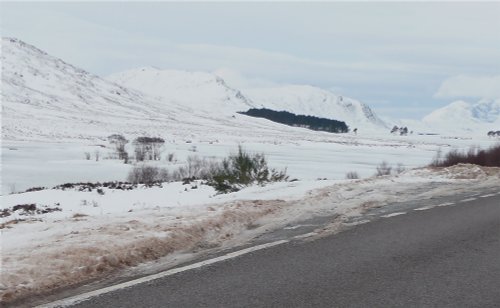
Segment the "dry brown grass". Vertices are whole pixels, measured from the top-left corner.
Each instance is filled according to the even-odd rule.
[[[255,225],[258,218],[273,212],[278,208],[282,201],[268,201],[264,204],[259,204],[249,201],[241,201],[226,207],[220,212],[208,218],[174,225],[170,222],[158,220],[157,224],[152,225],[132,220],[125,223],[112,225],[104,224],[96,229],[70,233],[66,240],[72,242],[63,249],[58,248],[56,244],[43,247],[23,256],[17,260],[13,260],[6,255],[2,256],[3,265],[28,264],[34,265],[27,267],[7,267],[2,270],[2,280],[3,288],[0,292],[0,300],[6,303],[25,298],[40,295],[108,276],[119,270],[164,257],[174,252],[194,252],[217,247],[240,232],[247,230],[248,226]],[[117,236],[128,239],[124,241],[109,241],[109,239]],[[99,233],[99,242],[96,242],[96,232]],[[94,240],[88,239],[91,234]],[[151,231],[157,234],[151,236]],[[25,283],[28,277],[29,283]]]
[[[475,147],[471,148],[466,152],[461,152],[457,150],[453,150],[446,154],[443,158],[439,157],[435,158],[431,165],[433,167],[447,167],[459,164],[471,164],[488,167],[500,167],[500,144],[485,150]]]

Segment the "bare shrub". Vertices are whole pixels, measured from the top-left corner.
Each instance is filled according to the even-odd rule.
[[[430,166],[435,167],[439,166],[439,165],[442,160],[442,150],[443,149],[439,148],[436,153],[430,165]]]
[[[109,136],[108,135],[108,140],[111,144],[115,146],[115,150],[118,156],[118,159],[124,160],[126,164],[128,161],[128,154],[125,149],[126,144],[129,142],[125,137],[119,134],[114,134]]]
[[[391,174],[392,168],[386,161],[381,162],[376,168],[376,172],[375,175],[378,176],[384,176],[389,175]]]
[[[173,162],[175,157],[175,153],[168,153],[167,156],[167,161],[169,162]]]
[[[90,160],[91,158],[91,153],[90,152],[86,152],[84,153],[85,157],[86,160]]]
[[[124,164],[128,164],[129,162],[129,154],[125,151],[126,152],[122,153],[122,157]]]
[[[406,172],[406,169],[402,163],[398,163],[394,171],[395,171],[396,174],[400,174],[404,172],[405,170]]]
[[[435,159],[431,162],[430,166],[437,167],[446,167],[455,165],[460,163],[469,164],[473,164],[482,166],[493,167],[500,167],[500,143],[486,150],[481,149],[478,147],[471,147],[467,152],[463,152],[456,150],[452,150],[446,154],[443,158]]]
[[[99,161],[100,155],[100,151],[99,150],[95,150],[94,155],[95,153],[95,160],[98,161]]]
[[[10,182],[9,187],[10,194],[16,194],[17,192],[16,185],[15,183],[11,183]]]
[[[346,174],[346,179],[359,179],[359,176],[357,172],[351,171],[347,173]]]
[[[161,153],[165,140],[161,138],[155,137],[137,137],[133,143],[135,147],[135,156],[137,161],[152,160],[159,160],[161,156]]]
[[[128,175],[127,180],[132,183],[137,184],[145,184],[147,185],[155,183],[159,181],[160,172],[160,168],[155,166],[150,166],[142,164],[144,165],[139,165],[132,168]]]
[[[171,176],[169,171],[165,168],[160,168],[157,179],[160,182],[167,182],[171,181]]]
[[[212,175],[219,167],[219,163],[213,159],[201,158],[197,156],[193,155],[188,157],[185,166],[180,167],[173,172],[172,177],[173,181],[178,181],[183,180],[188,178],[193,179],[202,179],[206,180],[210,179]]]
[[[88,215],[80,213],[76,213],[72,215],[72,218],[78,218],[87,217]]]

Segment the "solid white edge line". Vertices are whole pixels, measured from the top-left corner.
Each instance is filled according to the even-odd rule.
[[[37,308],[44,308],[63,307],[76,304],[97,296],[143,283],[148,282],[189,270],[198,268],[216,263],[233,258],[256,251],[283,244],[289,242],[288,240],[282,240],[255,246],[229,253],[225,255],[211,259],[185,266],[168,270],[155,274],[133,280],[115,285],[92,291],[71,297],[34,307]]]

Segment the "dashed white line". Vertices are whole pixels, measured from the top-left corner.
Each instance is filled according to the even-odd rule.
[[[318,235],[319,234],[315,232],[311,232],[309,233],[308,233],[300,235],[294,236],[293,239],[302,239]]]
[[[478,199],[476,198],[466,198],[468,199],[464,199],[459,202],[463,203],[473,201]]]
[[[432,206],[425,206],[420,208],[412,209],[415,211],[422,211],[431,209],[435,207],[435,205],[430,205]]]
[[[480,198],[485,198],[495,196],[498,194],[492,194],[494,193],[491,194],[481,195]]]
[[[450,206],[455,205],[455,203],[453,202],[448,202],[444,203],[441,204],[435,206],[437,207],[439,207]]]
[[[397,216],[407,214],[407,212],[394,212],[396,213],[391,213],[386,215],[382,215],[381,217],[386,218],[394,217]]]
[[[300,225],[300,224],[295,226],[285,227],[282,229],[287,230],[292,230],[297,229],[303,227],[315,226],[317,225],[310,224]]]
[[[198,268],[216,263],[233,258],[256,251],[283,244],[289,242],[288,240],[281,240],[252,247],[229,253],[225,255],[215,258],[203,261],[189,265],[169,270],[155,274],[112,286],[89,292],[50,303],[38,306],[36,308],[44,308],[63,307],[76,304],[97,296],[143,283],[148,282],[189,270]]]
[[[371,222],[371,221],[367,219],[365,220],[361,220],[351,223],[350,223],[346,225],[352,226],[365,224]]]

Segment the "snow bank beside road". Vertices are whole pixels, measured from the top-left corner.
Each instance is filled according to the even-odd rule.
[[[49,290],[101,276],[117,269],[136,265],[142,262],[156,259],[175,251],[190,251],[215,247],[244,230],[251,228],[257,219],[279,209],[279,204],[302,197],[307,191],[335,183],[335,181],[283,182],[271,184],[265,187],[250,187],[236,193],[221,195],[216,195],[213,188],[196,181],[186,185],[177,182],[165,184],[161,187],[140,187],[133,190],[122,190],[103,188],[101,194],[95,189],[91,192],[74,189],[59,190],[53,189],[2,196],[3,211],[2,216],[2,267],[0,292],[3,300],[9,300],[31,294],[42,293]],[[47,208],[53,211],[43,213]]]
[[[210,188],[202,185],[195,189],[176,183],[166,185],[162,188],[145,188],[132,191],[105,191],[104,196],[94,192],[85,192],[52,190],[5,196],[1,202],[10,208],[20,203],[58,202],[61,210],[42,214],[24,215],[20,212],[3,218],[2,243],[2,301],[8,301],[105,276],[114,271],[159,258],[174,252],[191,252],[224,246],[228,243],[240,243],[267,230],[283,227],[287,224],[314,216],[336,213],[341,218],[360,214],[369,208],[383,206],[392,202],[423,199],[438,195],[450,195],[460,191],[482,187],[498,187],[500,171],[472,166],[458,166],[434,171],[425,169],[408,171],[398,176],[352,181],[324,181],[280,183],[264,187],[251,187],[234,194],[214,196]],[[82,200],[91,198],[101,198],[96,207],[83,204]],[[135,205],[136,200],[141,200],[140,205]],[[465,170],[471,171],[467,178]],[[455,174],[460,174],[460,179],[456,179]]]

